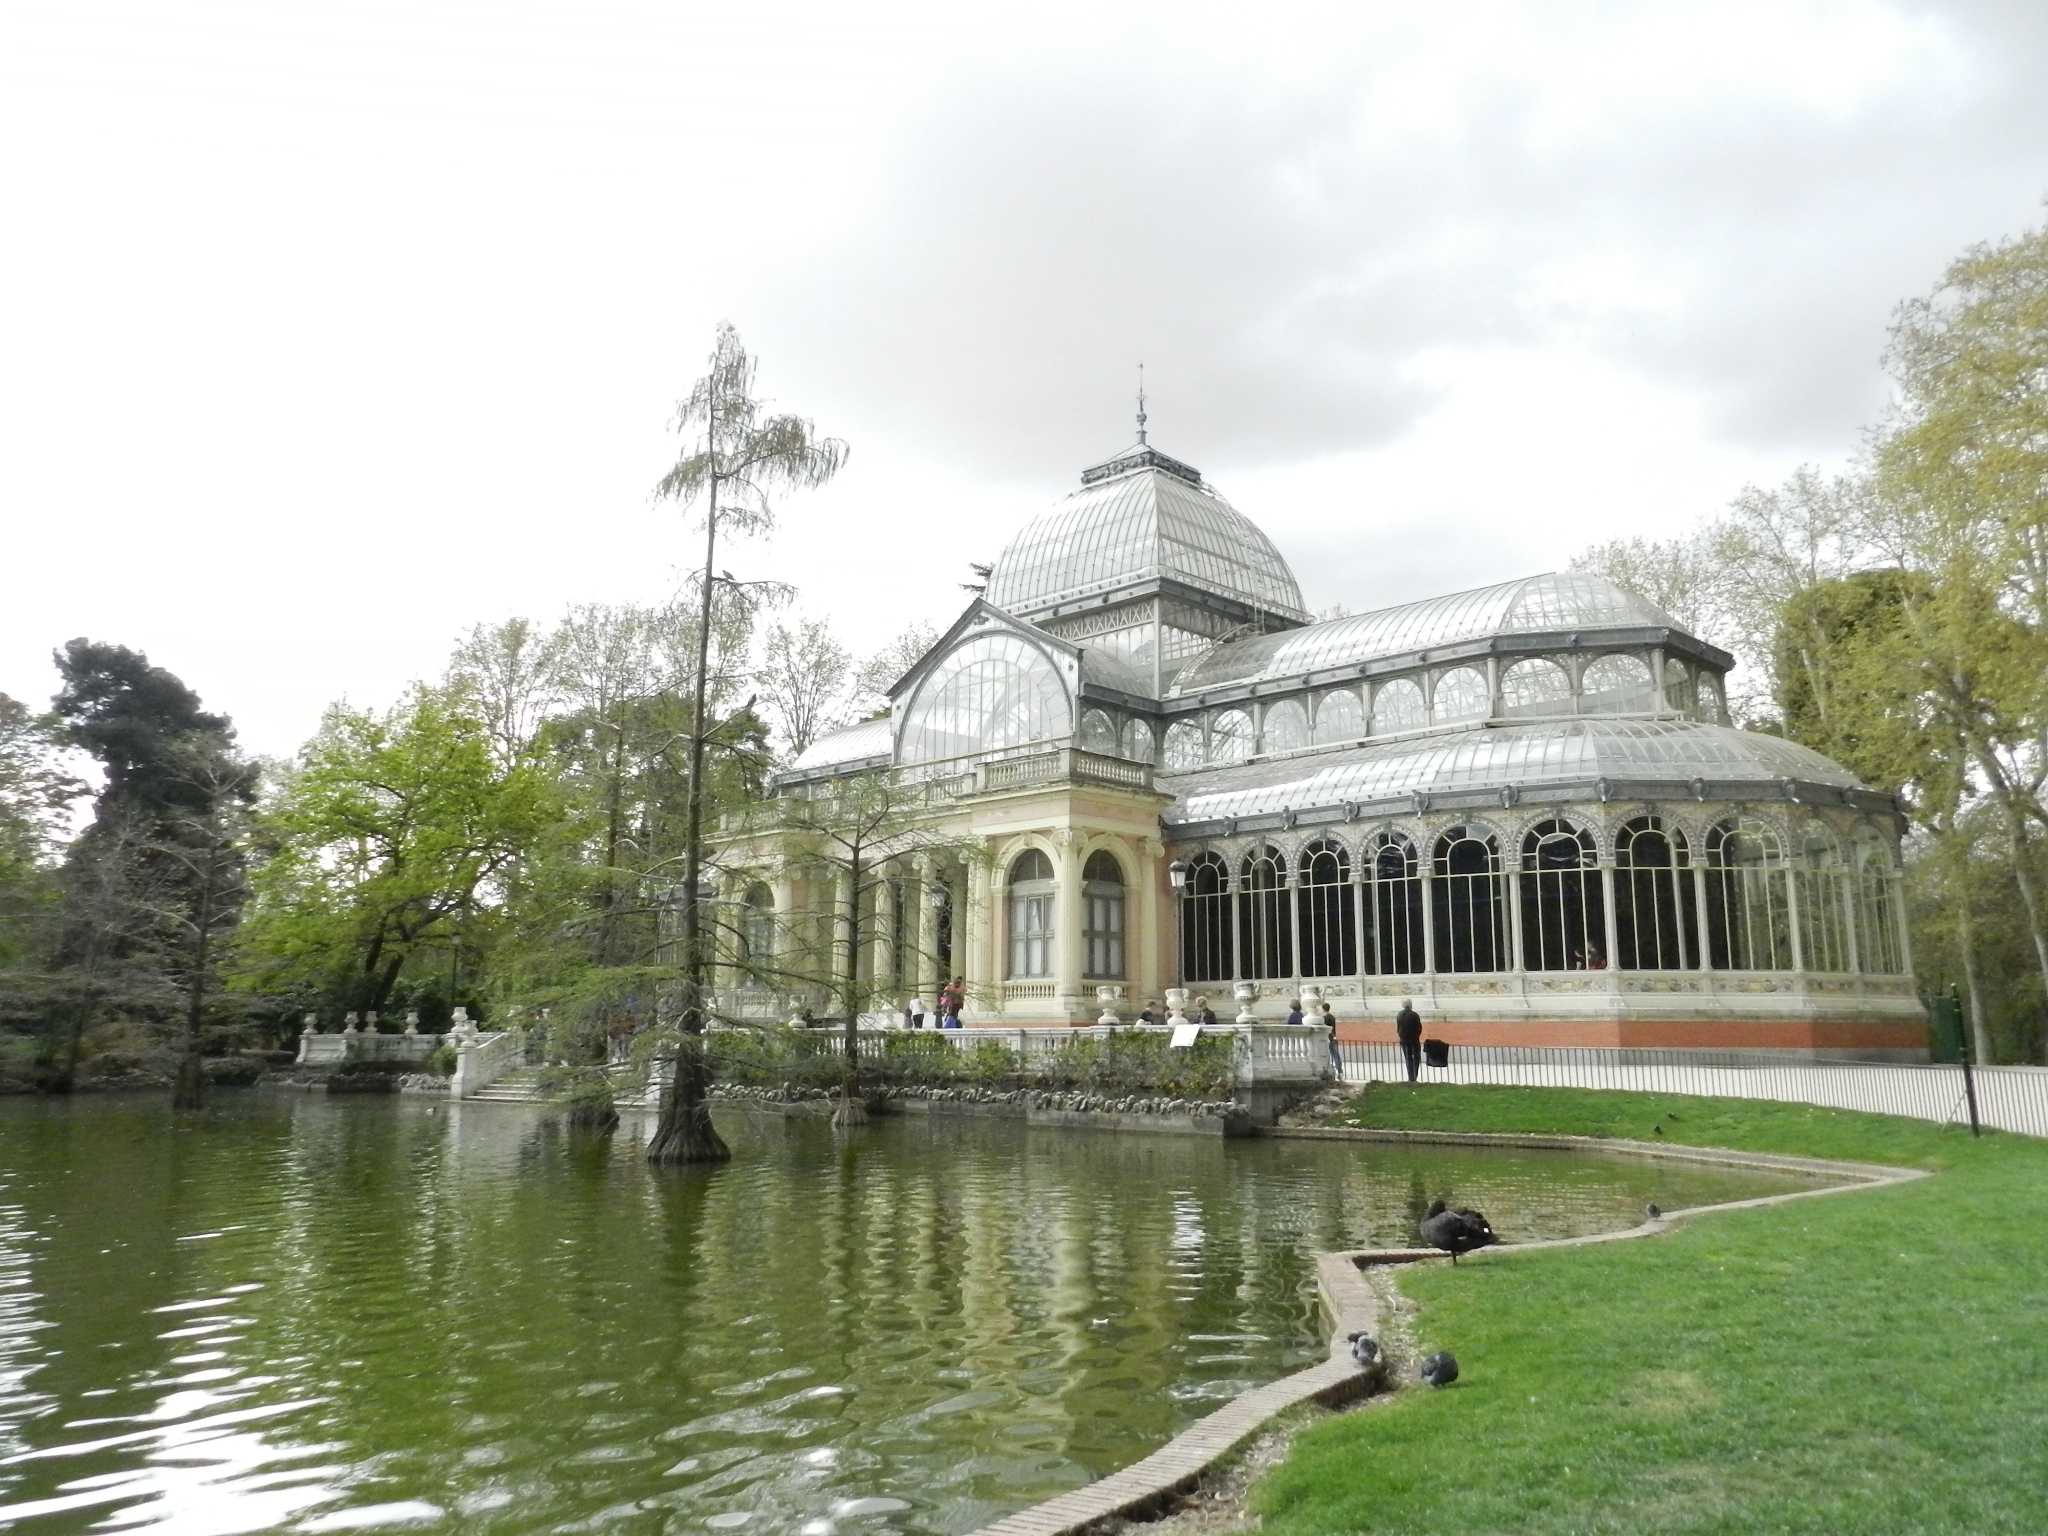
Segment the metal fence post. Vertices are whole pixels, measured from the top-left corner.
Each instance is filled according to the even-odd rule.
[[[1958,1026],[1959,1050],[1972,1137],[1980,1137],[1979,1111],[1972,1066],[1968,1022],[1964,1017],[1957,987],[1951,983],[1951,1000]]]

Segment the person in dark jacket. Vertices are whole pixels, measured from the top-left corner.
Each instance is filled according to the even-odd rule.
[[[1188,1020],[1204,1027],[1215,1027],[1218,1021],[1207,996],[1196,997],[1194,1008]]]
[[[1404,998],[1396,1017],[1396,1035],[1405,1064],[1408,1082],[1413,1083],[1418,1079],[1421,1054],[1422,1020],[1413,1007],[1411,998]]]
[[[1321,1006],[1321,1021],[1328,1030],[1328,1047],[1336,1079],[1342,1083],[1344,1072],[1344,1064],[1337,1038],[1337,1021],[1331,1004],[1326,999]]]

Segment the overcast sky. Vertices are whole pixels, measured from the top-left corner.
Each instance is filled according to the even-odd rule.
[[[1154,443],[1194,464],[1292,558],[1312,606],[1369,607],[1556,567],[1592,539],[1681,530],[1802,462],[1841,463],[1886,400],[1879,362],[1888,314],[1966,246],[2039,223],[2048,182],[2048,5],[1764,4],[1161,6],[440,5],[0,1],[0,692],[47,700],[50,649],[77,634],[140,647],[234,717],[251,748],[288,753],[334,697],[384,705],[477,621],[666,595],[685,553],[676,518],[647,494],[675,453],[666,419],[728,318],[760,357],[766,391],[853,446],[836,485],[788,503],[774,541],[731,554],[736,574],[785,576],[857,646],[957,613],[965,571],[1130,437],[1135,364],[1146,362]]]

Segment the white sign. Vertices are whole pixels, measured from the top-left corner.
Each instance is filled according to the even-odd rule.
[[[1195,1045],[1201,1032],[1201,1025],[1194,1023],[1183,1023],[1174,1025],[1169,1043],[1170,1048],[1189,1048]]]

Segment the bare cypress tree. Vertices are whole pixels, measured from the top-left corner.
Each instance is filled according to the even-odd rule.
[[[702,500],[705,554],[699,577],[699,613],[681,902],[682,976],[679,1029],[657,1128],[648,1148],[649,1161],[669,1163],[716,1162],[731,1157],[710,1119],[707,1103],[708,1070],[702,1045],[707,966],[701,885],[704,865],[703,815],[709,666],[715,591],[722,579],[715,563],[721,526],[737,535],[760,534],[772,528],[771,492],[818,487],[830,480],[846,460],[846,445],[835,439],[820,439],[808,419],[768,413],[755,394],[755,365],[730,324],[720,324],[708,370],[678,407],[674,423],[686,452],[656,486],[656,498],[689,506]]]

